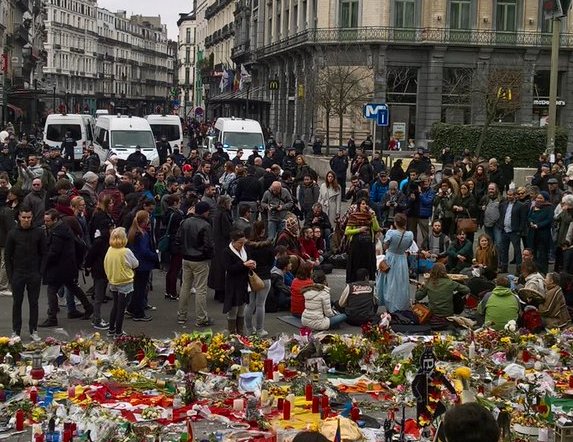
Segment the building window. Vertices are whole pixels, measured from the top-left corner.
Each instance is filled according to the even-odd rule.
[[[186,43],[189,44],[191,43],[191,28],[187,28],[186,31]]]
[[[416,27],[416,18],[417,14],[416,7],[416,0],[395,0],[395,13],[394,15],[395,19],[394,23],[395,27],[402,28],[412,28]]]
[[[190,62],[190,48],[186,48],[185,57],[185,64],[189,64]]]
[[[496,30],[500,31],[513,32],[517,31],[517,0],[497,0],[496,15]]]
[[[340,11],[340,27],[345,28],[354,28],[358,27],[358,7],[359,5],[358,0],[341,0]]]
[[[191,69],[187,68],[185,70],[185,85],[189,85],[190,83],[190,70]]]
[[[450,5],[450,28],[455,30],[462,29],[470,29],[471,17],[471,0],[451,0]]]

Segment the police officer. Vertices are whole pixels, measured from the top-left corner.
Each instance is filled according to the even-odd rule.
[[[63,140],[61,144],[61,152],[63,156],[63,159],[71,170],[75,170],[74,167],[74,149],[77,145],[77,141],[73,138],[71,132],[67,131]]]
[[[166,138],[166,136],[162,136],[160,140],[161,141],[158,141],[156,146],[158,153],[160,165],[162,165],[167,162],[166,161],[169,154],[170,156],[172,153],[171,145],[169,143]]]
[[[127,157],[126,162],[127,170],[131,170],[134,168],[140,168],[144,169],[148,166],[148,161],[145,155],[141,151],[141,146],[137,145],[134,152]],[[163,164],[166,160],[160,162]]]

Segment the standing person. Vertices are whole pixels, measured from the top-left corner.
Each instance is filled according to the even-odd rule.
[[[497,249],[501,243],[501,230],[499,227],[498,223],[500,216],[500,212],[499,207],[500,203],[500,199],[497,185],[491,182],[488,186],[487,195],[482,198],[481,205],[481,209],[483,213],[483,223],[485,232],[493,239]]]
[[[67,131],[64,138],[61,143],[61,151],[64,160],[68,168],[74,171],[74,150],[77,145],[77,141],[73,138],[71,132]]]
[[[59,213],[54,209],[49,209],[44,216],[47,238],[47,253],[44,266],[44,280],[47,284],[48,306],[48,318],[38,326],[42,327],[52,327],[58,325],[57,315],[58,307],[58,298],[57,293],[62,286],[66,287],[72,295],[79,299],[84,308],[83,319],[90,319],[93,312],[93,307],[83,291],[78,284],[78,274],[79,264],[76,257],[76,246],[74,235],[69,227],[61,221]]]
[[[406,251],[412,245],[413,239],[413,233],[406,230],[407,220],[405,214],[397,214],[394,219],[395,229],[388,230],[383,241],[383,245],[385,252],[385,260],[390,267],[389,271],[381,274],[378,283],[378,295],[380,303],[386,306],[387,311],[391,313],[396,311],[409,309],[411,302],[410,298],[409,275]]]
[[[329,171],[326,175],[325,182],[321,184],[318,201],[327,214],[332,227],[336,224],[336,219],[340,216],[341,210],[341,199],[342,195],[341,186],[338,184],[336,176],[333,171]]]
[[[220,251],[225,249],[229,245],[233,221],[232,220],[231,209],[232,199],[227,195],[221,195],[218,200],[216,209],[213,218],[213,238],[215,250]],[[208,287],[215,291],[214,299],[220,302],[224,302],[225,298],[225,267],[222,253],[217,253],[212,257],[208,279]]]
[[[256,262],[256,273],[264,281],[264,288],[256,292],[251,290],[249,294],[249,302],[245,311],[245,323],[246,331],[248,335],[254,334],[260,337],[268,336],[268,332],[264,329],[265,309],[266,301],[271,285],[271,270],[274,260],[274,250],[272,241],[267,239],[265,224],[262,220],[254,223],[249,240],[246,244],[247,255]]]
[[[4,189],[0,189],[0,295],[12,296],[8,280],[6,269],[6,261],[4,256],[6,243],[9,232],[15,227],[15,212],[9,207],[7,205],[8,190]]]
[[[312,215],[312,206],[318,202],[320,190],[319,191],[319,186],[315,183],[310,175],[305,175],[302,183],[298,189],[298,201],[305,220],[309,219]]]
[[[527,219],[529,208],[518,200],[516,200],[516,194],[514,189],[508,189],[505,200],[500,203],[499,208],[500,216],[498,221],[498,225],[501,231],[501,243],[499,247],[500,265],[500,269],[501,273],[507,273],[509,260],[509,246],[513,244],[514,257],[518,270],[521,265],[521,238],[526,235],[527,229]]]
[[[348,138],[347,145],[348,156],[352,161],[356,155],[356,149],[357,149],[353,134]]]
[[[26,195],[23,200],[23,204],[31,209],[34,216],[33,221],[34,227],[40,227],[43,223],[46,206],[46,191],[43,187],[42,180],[39,178],[34,178],[32,181],[32,188],[31,192]]]
[[[348,238],[350,242],[346,273],[346,282],[349,283],[357,281],[356,271],[361,268],[366,268],[369,272],[370,280],[374,280],[376,269],[375,246],[375,240],[380,228],[375,214],[373,210],[369,208],[367,198],[362,198],[358,200],[356,210],[350,214],[346,225],[345,234]]]
[[[245,248],[246,239],[243,232],[237,231],[233,231],[230,235],[231,241],[226,248],[222,251],[224,264],[226,270],[225,279],[225,298],[223,311],[227,316],[228,328],[229,334],[238,333],[240,336],[245,334],[245,324],[244,320],[245,312],[245,305],[249,300],[248,289],[249,291],[249,271],[256,270],[256,262],[249,257]]]
[[[300,135],[296,135],[295,139],[292,146],[294,149],[297,155],[302,155],[305,147],[305,144]]]
[[[213,238],[212,227],[209,222],[209,216],[210,206],[204,202],[198,202],[194,208],[194,214],[183,221],[177,234],[177,241],[181,248],[182,260],[182,285],[180,293],[177,320],[178,324],[185,324],[187,320],[189,299],[194,286],[196,291],[195,297],[196,327],[206,327],[212,325],[213,321],[208,317],[206,300],[207,292],[207,285],[210,263],[213,253]]]
[[[452,212],[454,212],[456,227],[458,220],[469,218],[477,219],[477,210],[478,212],[477,202],[474,196],[470,191],[468,184],[464,182],[460,184],[460,194],[454,197],[452,204]],[[474,236],[474,232],[468,232],[468,240],[473,242]]]
[[[128,245],[137,259],[139,263],[134,276],[134,292],[129,305],[128,310],[134,321],[142,321],[147,322],[152,320],[151,316],[146,315],[145,311],[146,305],[146,292],[152,270],[159,265],[159,259],[154,247],[152,245],[151,236],[149,231],[150,219],[150,215],[148,211],[144,210],[139,210],[136,214],[128,233]]]
[[[104,260],[106,256],[110,241],[110,231],[105,229],[103,233],[98,232],[85,258],[85,266],[86,274],[91,274],[94,284],[94,311],[92,319],[92,325],[95,329],[102,330],[107,330],[110,324],[103,319],[101,313],[101,306],[105,299],[108,282],[104,266]]]
[[[265,191],[261,200],[261,206],[264,211],[267,211],[268,225],[267,232],[268,238],[272,240],[282,231],[283,227],[284,221],[288,213],[293,207],[293,199],[290,193],[287,189],[284,189],[279,181],[275,181],[267,191]]]
[[[109,236],[109,246],[104,259],[104,267],[107,280],[109,280],[109,286],[113,299],[113,303],[110,315],[108,336],[120,336],[125,335],[123,328],[123,324],[126,306],[134,291],[134,269],[138,267],[139,263],[131,250],[126,247],[128,241],[124,227],[120,227],[112,230]]]
[[[170,144],[165,136],[162,136],[160,140],[157,142],[156,146],[159,158],[159,164],[162,165],[166,162],[168,156],[172,154],[172,149]]]
[[[330,165],[332,172],[334,172],[337,181],[340,186],[340,192],[343,198],[345,194],[346,190],[346,185],[348,165],[349,164],[348,157],[346,153],[346,149],[344,147],[340,147],[337,154],[330,161]]]
[[[552,240],[551,235],[551,226],[553,222],[553,209],[549,199],[549,194],[545,191],[541,191],[536,197],[533,209],[529,212],[528,221],[529,225],[528,240],[528,246],[534,250],[534,260],[538,267],[541,273],[546,274],[548,270],[549,254],[549,247]]]
[[[38,301],[41,285],[41,266],[46,253],[45,236],[41,229],[32,225],[33,214],[29,208],[22,206],[18,212],[18,225],[8,233],[4,253],[4,258],[6,266],[7,277],[12,287],[13,300],[12,315],[12,324],[13,336],[21,336],[22,316],[21,310],[24,297],[24,289],[28,292],[29,315],[29,331],[33,341],[40,341],[37,331],[38,323]]]
[[[182,268],[182,258],[180,249],[176,241],[176,235],[184,217],[183,213],[180,209],[181,201],[179,194],[169,194],[166,198],[167,209],[163,219],[164,224],[167,226],[165,234],[169,236],[169,265],[166,274],[166,288],[165,299],[173,300],[177,300],[179,297],[177,293],[177,280]]]

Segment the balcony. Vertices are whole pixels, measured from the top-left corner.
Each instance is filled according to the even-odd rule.
[[[216,3],[206,8],[205,13],[205,18],[208,20],[215,16],[218,13],[222,10],[234,0],[218,0]]]
[[[454,30],[439,28],[420,28],[402,29],[391,27],[364,27],[360,28],[322,28],[306,30],[256,50],[257,60],[288,50],[307,45],[324,44],[372,44],[381,43],[420,46],[447,45],[465,47],[526,47],[551,48],[551,35],[546,33],[521,31],[515,32],[501,32],[489,30]],[[573,34],[561,34],[561,48],[573,49]]]

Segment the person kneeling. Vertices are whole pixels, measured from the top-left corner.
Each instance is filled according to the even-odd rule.
[[[499,331],[504,329],[505,325],[511,320],[518,321],[520,308],[518,299],[515,294],[511,291],[509,279],[504,276],[500,276],[495,279],[496,286],[492,291],[486,294],[478,306],[478,313],[485,316],[484,320],[484,324],[491,324],[492,328]]]
[[[365,323],[375,321],[377,317],[378,302],[374,294],[374,288],[369,281],[369,273],[367,269],[361,268],[356,271],[357,281],[349,284],[345,288],[339,300],[338,304],[341,309],[347,316],[346,322],[351,325],[359,326]]]
[[[302,292],[304,296],[304,303],[305,307],[301,319],[302,325],[310,328],[314,330],[327,330],[336,326],[347,319],[346,314],[339,313],[333,310],[331,306],[330,290],[326,283],[326,276],[322,270],[316,270],[313,274],[313,284],[303,288]]]

